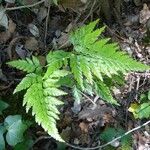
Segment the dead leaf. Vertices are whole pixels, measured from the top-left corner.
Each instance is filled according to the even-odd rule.
[[[15,50],[17,54],[18,54],[21,59],[25,59],[27,56],[27,51],[23,48],[24,46],[20,44],[16,44]]]
[[[16,29],[16,25],[10,18],[9,22],[9,26],[8,30],[10,33],[14,33]]]
[[[140,16],[139,20],[140,18],[140,23],[143,24],[145,24],[148,20],[150,17],[150,11],[147,5],[148,4],[143,4],[143,10],[140,11]]]
[[[4,31],[6,32],[1,32],[0,35],[0,41],[1,43],[5,43],[10,39],[12,35],[15,31],[16,27],[16,24],[11,20],[9,20],[9,23],[8,30]]]
[[[5,8],[2,6],[0,6],[0,25],[6,27],[4,28],[8,29],[8,18],[5,12],[6,12]]]
[[[79,125],[80,128],[82,132],[87,133],[88,133],[88,124],[83,122],[82,121]]]
[[[70,112],[66,112],[64,115],[64,118],[63,116],[62,121],[59,125],[59,127],[64,129],[65,128],[69,125],[71,124],[72,120],[72,118]]]
[[[29,24],[28,25],[29,30],[35,37],[39,37],[39,30],[36,25],[35,25],[31,23]]]
[[[7,31],[5,32],[1,32],[0,35],[0,43],[5,43],[10,39],[11,35],[11,33]]]
[[[26,40],[25,44],[25,48],[29,50],[34,51],[38,50],[39,45],[38,47],[38,42],[34,37],[30,37]]]
[[[83,145],[85,144],[89,144],[90,140],[90,138],[88,134],[86,132],[85,134],[81,134],[79,138],[80,143]]]
[[[104,106],[98,106],[93,109],[88,108],[84,108],[79,114],[79,116],[78,114],[79,119],[87,119],[92,121],[93,120],[98,120],[103,118],[104,114],[113,114],[111,108]]]
[[[63,139],[67,142],[69,142],[71,135],[71,127],[67,127],[65,130],[64,128],[60,134]]]
[[[74,11],[79,11],[78,7],[79,9],[81,7],[85,4],[85,0],[61,0],[59,3],[59,9],[63,11],[65,11],[67,9],[72,9]]]
[[[37,18],[40,23],[42,22],[42,20],[46,18],[47,14],[47,8],[45,7],[40,7],[39,11],[37,15]]]
[[[44,66],[46,65],[46,60],[45,56],[40,56],[42,55],[38,56],[38,58],[40,62],[41,65]]]

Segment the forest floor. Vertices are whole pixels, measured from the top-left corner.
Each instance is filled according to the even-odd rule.
[[[100,19],[100,25],[106,25],[106,31],[103,36],[112,38],[112,41],[118,42],[122,50],[128,53],[132,57],[146,64],[150,65],[150,4],[148,3],[136,6],[132,3],[128,2],[127,1],[122,12],[119,20],[114,17],[110,20],[101,15],[98,10],[91,7],[95,5],[88,6],[83,2],[81,6],[76,3],[74,4],[67,2],[62,5],[54,6],[56,5],[51,6],[47,3],[42,3],[33,7],[11,10],[12,7],[16,7],[15,3],[7,2],[3,4],[8,8],[4,17],[2,25],[0,28],[0,98],[10,104],[9,109],[4,114],[3,116],[20,114],[27,119],[31,118],[30,114],[26,114],[22,106],[22,95],[13,95],[13,91],[24,75],[24,73],[11,68],[5,63],[11,60],[23,59],[32,55],[38,56],[41,62],[45,64],[45,56],[50,50],[63,49],[69,49],[68,37],[71,30],[96,19]],[[61,136],[69,143],[83,149],[83,147],[94,147],[106,143],[105,141],[101,141],[101,135],[107,128],[120,129],[127,131],[131,130],[145,123],[149,119],[135,119],[133,113],[129,111],[130,106],[138,103],[144,97],[148,97],[148,93],[150,90],[150,72],[145,72],[141,73],[137,72],[132,72],[125,77],[126,84],[113,90],[114,97],[118,100],[122,107],[116,107],[107,104],[96,96],[92,97],[88,95],[83,95],[83,101],[77,109],[71,94],[66,97],[65,104],[61,111],[60,121],[58,121],[58,126]],[[32,149],[37,150],[73,150],[73,147],[56,142],[50,138],[46,138],[47,135],[42,128],[37,125],[29,127],[28,131],[34,142]],[[130,146],[131,149],[140,150],[150,150],[150,126],[147,125],[131,134],[132,138]],[[120,147],[120,140],[117,140],[110,145],[103,148],[106,149],[117,150],[124,149]],[[96,101],[97,107],[93,108],[92,105],[91,100]],[[3,10],[0,7],[0,15]],[[32,5],[29,1],[27,5]],[[7,149],[11,149],[9,145]],[[0,121],[4,119],[1,117]]]

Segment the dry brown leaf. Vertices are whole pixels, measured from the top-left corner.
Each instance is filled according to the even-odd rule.
[[[8,30],[10,33],[14,33],[16,29],[16,24],[11,20],[9,20],[9,26]]]
[[[67,127],[65,130],[64,128],[60,134],[63,139],[67,142],[69,142],[71,135],[71,127]]]
[[[150,11],[147,5],[148,4],[143,4],[143,10],[141,10],[140,15],[140,22],[141,24],[145,24],[147,22],[150,17]]]
[[[25,44],[25,48],[29,50],[34,51],[38,50],[39,45],[38,47],[38,42],[34,37],[30,37],[26,40]]]
[[[7,31],[5,32],[1,32],[0,35],[0,43],[5,43],[10,39],[11,35],[11,33]]]
[[[71,115],[68,113],[66,113],[64,117],[63,116],[62,121],[59,125],[59,127],[64,129],[65,128],[69,125],[71,124],[72,120]]]
[[[92,120],[90,121],[95,120],[102,119],[105,113],[106,114],[113,114],[111,108],[104,106],[98,106],[93,109],[87,108],[86,108],[81,111],[78,116],[80,120],[81,119],[83,119]]]
[[[83,145],[85,144],[89,144],[90,140],[90,138],[88,134],[86,132],[85,134],[81,134],[79,138],[80,143]]]
[[[10,39],[12,35],[15,31],[16,27],[16,24],[11,20],[9,20],[9,24],[8,29],[7,31],[3,32],[0,33],[0,43],[5,43]]]
[[[80,128],[82,132],[87,133],[88,133],[88,124],[83,122],[82,121],[79,125]]]
[[[65,11],[65,9],[71,9],[75,11],[79,11],[78,7],[79,8],[82,7],[82,5],[83,7],[86,1],[84,0],[61,0],[59,4],[59,9],[63,11]]]
[[[41,23],[43,19],[45,19],[47,15],[47,11],[48,11],[46,7],[41,7],[38,12],[37,17],[38,21]]]
[[[111,114],[106,113],[106,115],[105,113],[103,117],[104,123],[114,122],[112,121],[114,120]]]

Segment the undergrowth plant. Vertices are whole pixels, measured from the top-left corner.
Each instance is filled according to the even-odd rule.
[[[139,118],[139,119],[148,118],[146,119],[150,118],[150,91],[148,92],[147,92],[143,94],[141,94],[139,103],[131,103],[130,108],[129,106],[129,111],[133,113],[133,114],[136,119]]]
[[[115,105],[119,105],[117,101],[113,97],[111,93],[111,83],[119,84],[120,78],[124,74],[130,71],[143,71],[149,69],[149,67],[134,60],[124,53],[119,50],[119,46],[115,43],[111,43],[109,38],[103,38],[99,35],[104,31],[105,27],[99,29],[95,29],[95,27],[99,20],[97,20],[72,32],[70,36],[70,41],[73,45],[73,49],[67,52],[63,50],[50,51],[46,58],[47,62],[47,65],[43,67],[40,64],[39,60],[33,55],[32,59],[26,58],[26,60],[17,60],[7,63],[11,66],[21,70],[27,72],[26,76],[19,84],[15,89],[14,93],[24,90],[26,90],[24,97],[23,104],[26,108],[27,112],[32,108],[32,113],[35,118],[36,122],[44,128],[47,133],[57,140],[64,142],[64,141],[59,134],[56,126],[56,122],[59,118],[59,113],[58,106],[64,103],[56,97],[58,97],[68,94],[62,90],[62,87],[68,86],[72,89],[76,99],[80,101],[81,92],[86,92],[88,95],[91,91],[89,90],[92,89],[92,93],[96,93],[98,95],[107,102]],[[71,86],[68,85],[72,82]]]
[[[113,128],[109,127],[105,129],[100,135],[100,139],[105,142],[109,142],[118,137],[123,135],[124,133],[125,135],[125,129],[124,131],[121,127],[115,128]],[[109,148],[112,150],[114,146],[115,148],[117,147],[119,147],[117,146],[121,144],[121,150],[130,150],[132,149],[131,144],[132,146],[132,137],[130,133],[129,135],[127,135],[123,137],[122,137],[120,141],[116,141],[116,144],[115,142],[110,145],[113,147]],[[108,147],[106,147],[106,150],[108,150]]]
[[[3,111],[4,111],[10,106],[4,101],[0,100],[0,116],[1,118],[5,118],[3,123],[1,119],[0,128],[0,150],[4,150],[7,149],[7,145],[8,145],[14,148],[14,150],[23,149],[29,149],[33,143],[33,141],[25,132],[29,127],[32,123],[31,122],[26,120],[22,120],[22,116],[20,115],[11,115],[4,117],[4,115]]]

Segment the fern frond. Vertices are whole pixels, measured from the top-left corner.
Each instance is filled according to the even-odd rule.
[[[117,104],[116,100],[114,100],[110,92],[109,87],[103,83],[103,78],[106,76],[113,79],[114,74],[115,75],[120,75],[120,73],[124,74],[130,71],[143,71],[149,69],[150,69],[150,67],[134,60],[124,53],[120,51],[119,50],[118,44],[114,43],[110,43],[108,38],[100,39],[100,34],[104,31],[104,27],[94,30],[94,26],[96,25],[98,21],[95,21],[86,26],[82,27],[71,34],[70,40],[74,46],[74,54],[71,55],[70,60],[70,66],[75,79],[82,89],[84,89],[83,86],[83,81],[86,76],[87,81],[93,85],[93,79],[96,84],[95,89],[96,87],[96,90],[103,99],[111,103]],[[99,82],[95,81],[96,77],[100,80]]]
[[[15,93],[19,92],[28,88],[33,84],[35,83],[42,82],[42,77],[36,74],[32,73],[31,74],[27,74],[26,77],[25,76],[22,80],[17,86],[14,91],[14,93]]]
[[[59,69],[63,66],[63,60],[58,60],[51,62],[48,66],[47,70],[44,76],[44,79],[48,78],[53,72],[58,70]]]
[[[70,64],[71,70],[73,74],[75,79],[81,88],[84,89],[83,81],[83,77],[82,70],[80,64],[80,62],[78,56],[77,56],[73,54],[72,54],[70,58]]]
[[[104,100],[112,104],[114,104],[118,105],[117,101],[113,98],[109,89],[105,83],[99,80],[100,81],[95,82],[95,89],[97,94]]]
[[[87,79],[89,82],[90,83],[92,84],[93,82],[93,78],[91,70],[90,65],[87,59],[85,58],[87,57],[83,57],[79,56],[78,59],[79,57],[78,61],[80,62],[80,66],[82,71],[84,75]]]
[[[96,25],[97,21],[94,22],[89,24],[90,25],[85,26],[80,29],[78,29],[75,33],[71,35],[71,41],[74,45],[74,50],[80,53],[77,55],[83,55],[89,57],[89,58],[93,64],[98,64],[99,66],[99,71],[108,76],[111,77],[112,74],[118,74],[118,72],[127,73],[125,72],[132,71],[143,71],[149,69],[150,69],[150,67],[140,63],[134,60],[124,53],[119,51],[119,48],[117,44],[115,43],[108,43],[109,39],[99,39],[98,41],[98,36],[101,34],[104,29],[104,28],[97,29],[93,31],[92,30],[94,29],[93,25]],[[89,28],[89,32],[87,31]]]
[[[97,30],[95,30],[94,34],[93,31],[95,27],[99,20],[96,20],[96,21],[89,23],[89,24],[78,29],[74,32],[71,34],[70,39],[71,43],[75,46],[76,51],[81,52],[82,52],[82,49],[78,48],[80,47],[76,48],[77,45],[81,47],[84,46],[86,46],[87,42],[88,44],[88,45],[96,41],[99,35],[104,31],[104,27]]]
[[[48,52],[50,53],[48,54],[46,59],[47,59],[48,64],[48,68],[46,73],[45,74],[44,78],[48,78],[53,72],[59,70],[64,64],[64,63],[68,58],[70,53],[62,51],[63,50],[59,50],[59,51],[52,52]]]
[[[41,66],[39,60],[35,57],[33,55],[32,59],[26,58],[26,60],[17,60],[6,63],[11,66],[16,68],[17,69],[24,71],[28,73],[32,73],[36,71],[36,70],[40,70],[41,72]]]
[[[49,96],[59,96],[66,95],[68,93],[61,91],[63,90],[56,89],[58,88],[50,87],[52,88],[48,88],[44,89],[44,95]]]
[[[56,125],[56,119],[59,119],[58,114],[58,112],[55,103],[53,103],[52,104],[51,99],[54,99],[50,97],[47,98],[44,94],[44,91],[42,83],[34,83],[34,84],[30,86],[30,87],[27,91],[24,97],[23,105],[26,105],[26,109],[27,113],[32,107],[32,115],[35,115],[35,119],[37,123],[43,127],[48,133],[50,135],[54,138],[58,140],[63,142],[63,141],[58,132]],[[58,105],[60,104],[59,102]]]

